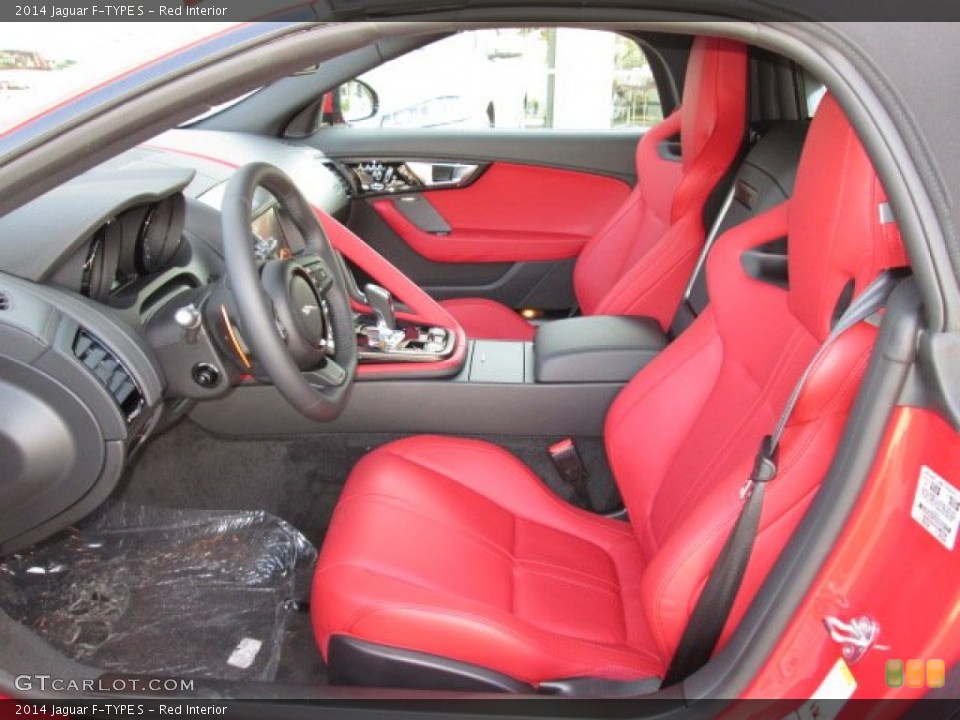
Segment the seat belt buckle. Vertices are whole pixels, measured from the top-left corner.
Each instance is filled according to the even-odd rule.
[[[778,470],[777,462],[778,454],[778,446],[772,435],[766,435],[762,440],[749,478],[740,491],[741,500],[749,496],[756,484],[769,482],[776,477]]]
[[[594,508],[588,492],[586,483],[587,475],[586,468],[572,439],[567,438],[552,445],[548,448],[548,454],[561,477],[573,490],[582,507],[590,510]]]

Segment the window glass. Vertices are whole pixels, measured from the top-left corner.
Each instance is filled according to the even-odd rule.
[[[380,100],[373,116],[348,123],[360,127],[410,128],[587,129],[646,129],[663,118],[660,101],[649,63],[641,48],[632,40],[612,32],[568,28],[524,29],[486,29],[459,33],[386,63],[357,78],[374,90]]]
[[[806,99],[807,118],[812,118],[815,114],[818,107],[826,93],[826,87],[821,82],[805,71],[803,73],[803,81]]]
[[[63,22],[19,22],[0,24],[0,134],[68,99],[88,91],[141,65],[233,27],[239,23],[195,22],[132,23],[102,22],[67,23]],[[46,14],[45,5],[36,5],[32,11],[37,15],[39,7]]]

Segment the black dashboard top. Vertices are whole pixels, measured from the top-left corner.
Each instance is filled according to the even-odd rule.
[[[0,219],[0,267],[6,272],[34,282],[45,281],[106,223],[132,208],[156,203],[182,191],[194,179],[194,171],[182,168],[146,168],[133,166],[124,168],[97,168],[62,185]]]

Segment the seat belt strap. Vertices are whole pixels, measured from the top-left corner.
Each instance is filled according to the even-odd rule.
[[[779,442],[789,419],[807,381],[820,360],[838,337],[851,327],[874,314],[884,306],[893,290],[903,277],[903,272],[887,270],[877,277],[845,310],[797,382],[772,433],[763,438],[751,473],[741,492],[744,504],[710,574],[685,628],[661,686],[667,687],[685,679],[705,665],[710,658],[726,624],[744,577],[758,532],[766,485],[776,477]]]
[[[707,259],[719,234],[728,213],[736,196],[736,177],[727,193],[708,233],[693,270],[686,284],[678,306],[669,327],[670,336],[676,337],[691,324],[698,314],[690,301],[697,282],[704,270]]]

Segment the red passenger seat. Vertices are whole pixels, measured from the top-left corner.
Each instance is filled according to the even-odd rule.
[[[761,438],[772,430],[796,382],[830,331],[838,307],[869,284],[882,270],[906,264],[895,226],[882,221],[883,192],[865,152],[836,102],[827,96],[811,126],[791,200],[721,236],[709,257],[707,273],[711,303],[692,326],[629,383],[607,413],[605,438],[609,461],[629,513],[629,523],[596,516],[561,502],[525,465],[497,446],[476,440],[423,436],[388,444],[364,457],[351,474],[329,528],[315,574],[312,608],[316,636],[334,681],[417,686],[470,687],[464,676],[499,677],[532,685],[563,678],[639,679],[663,677],[693,608],[742,505],[741,492]],[[781,439],[778,477],[768,488],[756,545],[721,644],[734,628],[801,519],[826,474],[870,356],[878,329],[863,321],[838,337],[814,368]],[[789,290],[749,275],[741,257],[750,249],[785,235],[789,242]]]
[[[636,150],[638,183],[620,208],[595,237],[588,241],[578,258],[574,273],[574,289],[582,314],[641,315],[655,318],[667,328],[705,240],[704,209],[708,199],[730,168],[742,146],[746,132],[747,92],[747,54],[744,46],[732,41],[702,37],[695,39],[688,63],[681,107],[643,136]],[[455,317],[470,338],[532,340],[535,328],[507,306],[482,297],[447,300],[440,303]],[[664,153],[667,141],[680,133],[681,159]]]

